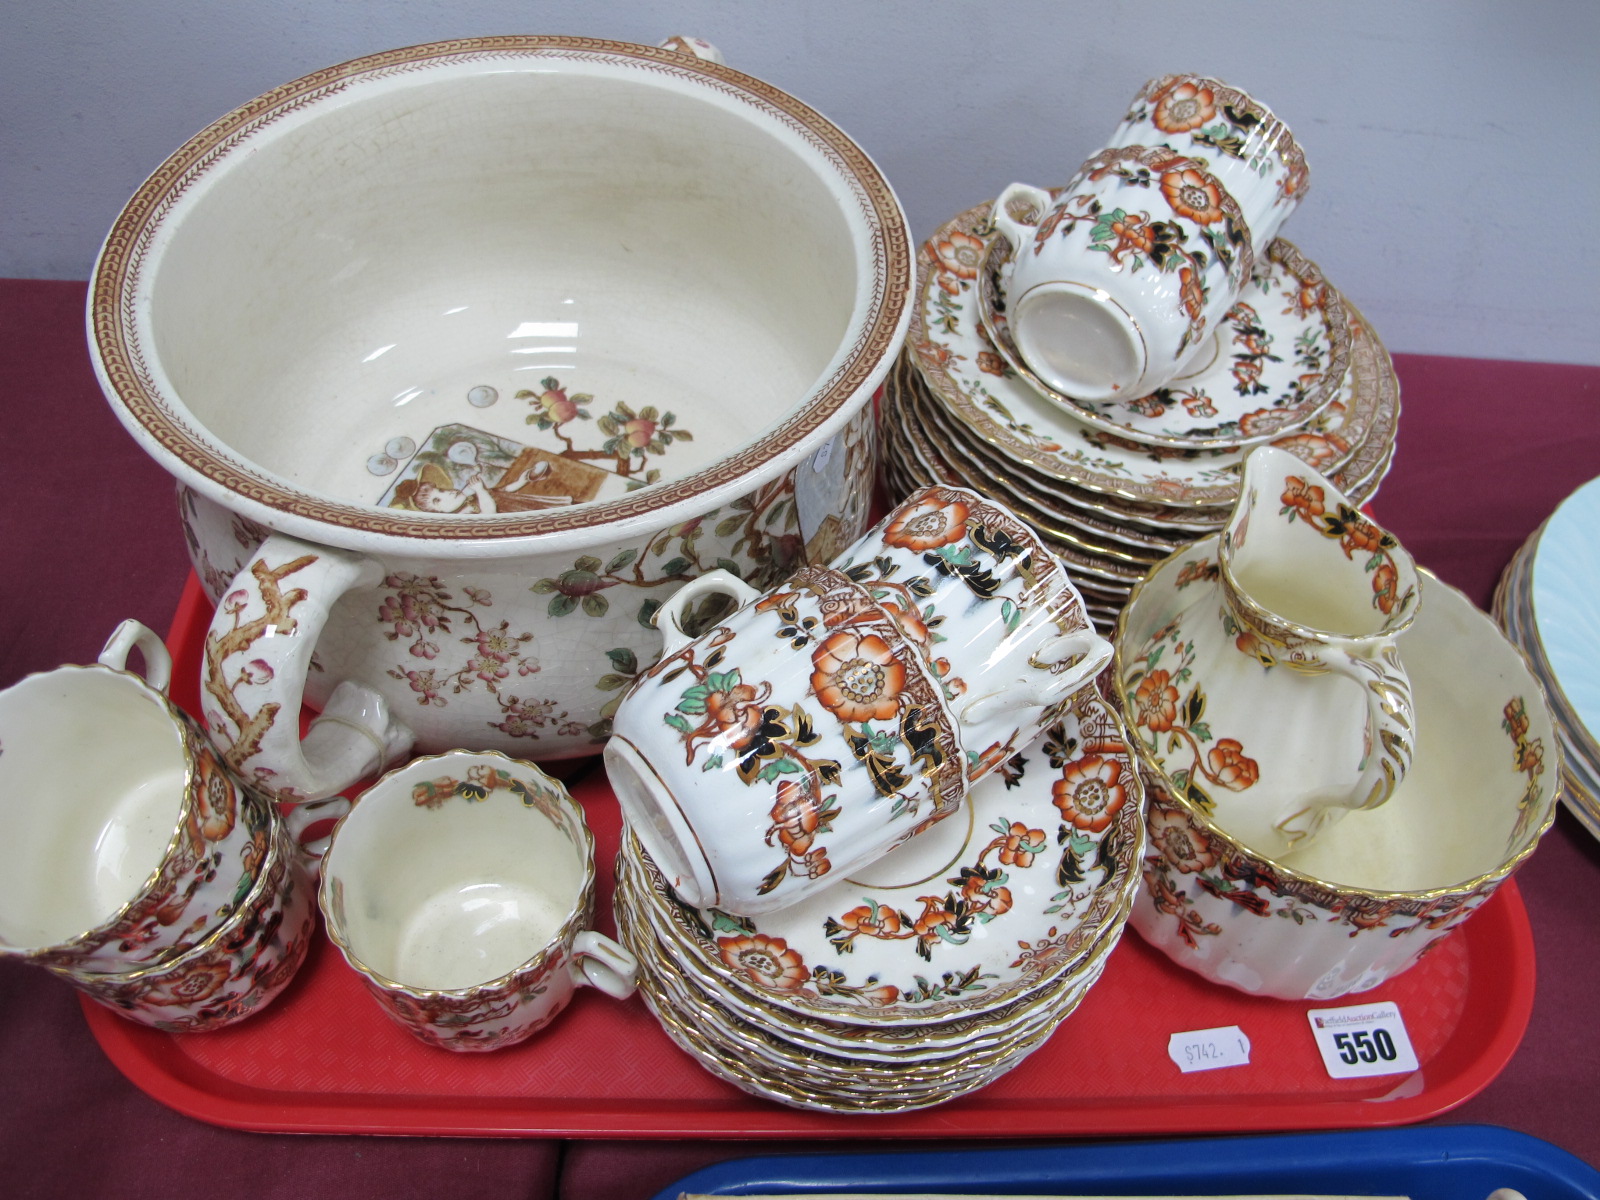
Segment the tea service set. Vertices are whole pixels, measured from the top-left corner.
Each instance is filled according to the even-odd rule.
[[[1421,567],[1362,510],[1392,456],[1399,395],[1387,354],[1357,312],[1278,231],[1309,182],[1303,152],[1269,109],[1216,79],[1173,75],[1146,84],[1110,140],[1063,189],[1017,184],[938,229],[916,260],[894,193],[849,137],[797,100],[733,70],[695,38],[648,47],[573,38],[480,38],[375,55],[284,85],[207,128],[147,180],[112,228],[90,288],[90,349],[113,411],[174,477],[195,572],[217,606],[202,653],[200,720],[168,701],[169,652],[151,631],[126,622],[95,664],[45,671],[0,695],[0,953],[33,961],[133,1020],[176,1034],[222,1028],[262,1010],[290,984],[319,925],[389,1019],[441,1051],[498,1051],[536,1037],[586,987],[623,1002],[637,991],[667,1037],[708,1071],[758,1098],[824,1112],[898,1113],[953,1101],[1012,1071],[1059,1029],[1097,981],[1128,926],[1185,968],[1252,995],[1322,1000],[1378,987],[1459,926],[1532,850],[1554,814],[1562,744],[1538,680],[1487,617]],[[598,753],[623,816],[610,936],[598,929],[596,841],[580,804],[538,764]],[[352,171],[333,149],[375,138],[383,149]],[[895,503],[868,529],[878,467]]]

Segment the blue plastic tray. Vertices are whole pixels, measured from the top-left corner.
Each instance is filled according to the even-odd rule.
[[[1495,1188],[1513,1187],[1532,1200],[1600,1200],[1600,1171],[1541,1139],[1494,1126],[1465,1125],[1388,1130],[938,1152],[748,1158],[704,1168],[658,1193],[655,1200],[674,1200],[681,1194],[743,1195],[827,1192],[1049,1194],[1082,1195],[1324,1193],[1407,1195],[1416,1200],[1485,1200]]]

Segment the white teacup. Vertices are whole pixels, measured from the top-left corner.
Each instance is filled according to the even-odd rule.
[[[246,794],[221,762],[198,724],[166,699],[171,662],[158,636],[135,621],[120,625],[94,666],[66,666],[28,677],[0,695],[0,954],[17,955],[68,975],[122,973],[170,962],[205,940],[254,887],[277,817],[269,802]],[[135,647],[143,657],[146,679],[126,668]]]
[[[805,568],[764,597],[730,575],[709,575],[684,586],[660,610],[667,651],[622,700],[605,753],[607,770],[630,825],[679,895],[695,905],[754,915],[781,908],[874,861],[913,834],[959,809],[969,784],[1003,763],[1054,719],[1061,705],[1110,660],[1111,646],[1093,631],[1062,566],[1012,514],[961,488],[927,488],[909,498],[831,568]],[[677,622],[684,609],[710,591],[731,595],[745,607],[695,640]]]
[[[1303,151],[1287,126],[1257,99],[1214,78],[1192,75],[1168,75],[1148,81],[1131,103],[1128,113],[1107,144],[1111,147],[1164,145],[1197,160],[1229,190],[1241,208],[1256,247],[1264,254],[1281,226],[1303,199],[1309,185],[1309,171]]]
[[[516,1044],[545,1027],[567,1006],[577,986],[590,985],[619,1000],[632,994],[637,963],[627,951],[592,929],[595,901],[594,840],[580,809],[564,787],[533,766],[494,752],[453,751],[411,762],[374,783],[335,829],[324,863],[319,900],[330,936],[389,1016],[422,1041],[453,1051],[488,1051]]]
[[[1254,266],[1255,246],[1247,220],[1227,188],[1198,161],[1164,147],[1130,146],[1104,150],[1088,162],[1058,199],[1038,187],[1013,182],[993,204],[993,223],[1011,244],[1013,260],[1000,277],[1010,331],[1026,364],[1052,388],[1073,399],[1090,403],[1133,399],[1148,394],[1181,374],[1237,299]]]

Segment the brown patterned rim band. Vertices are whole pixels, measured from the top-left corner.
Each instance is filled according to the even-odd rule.
[[[419,539],[509,539],[576,530],[647,516],[740,480],[805,441],[886,368],[910,302],[913,259],[903,213],[888,183],[860,147],[818,113],[779,89],[737,71],[666,49],[588,38],[509,36],[448,41],[395,50],[330,67],[272,90],[209,125],[165,161],[134,194],[109,233],[90,285],[91,342],[113,400],[167,452],[206,479],[243,499],[327,526]],[[871,304],[862,315],[859,334],[833,373],[778,428],[700,472],[612,500],[536,514],[428,517],[326,499],[295,489],[240,458],[219,451],[199,424],[173,407],[156,383],[134,315],[150,283],[150,256],[161,222],[190,189],[277,120],[364,83],[482,60],[578,64],[603,63],[691,83],[725,102],[732,100],[798,138],[831,167],[869,237],[862,272],[871,278]]]

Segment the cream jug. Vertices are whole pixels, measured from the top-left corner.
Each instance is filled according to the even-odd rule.
[[[1132,734],[1140,741],[1141,758],[1173,793],[1184,797],[1251,849],[1275,858],[1315,835],[1324,822],[1348,810],[1374,807],[1388,799],[1410,764],[1415,738],[1411,689],[1395,641],[1416,615],[1420,596],[1414,564],[1390,534],[1376,526],[1324,478],[1284,451],[1264,445],[1248,455],[1241,496],[1221,538],[1216,560],[1194,563],[1177,585],[1194,596],[1173,620],[1124,654],[1119,680]]]

